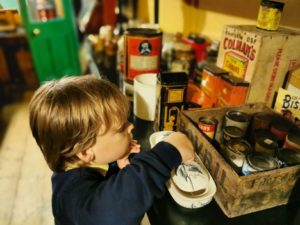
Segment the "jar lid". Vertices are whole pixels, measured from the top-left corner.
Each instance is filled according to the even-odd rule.
[[[286,148],[282,148],[284,149],[279,150],[277,156],[280,161],[288,165],[291,165],[300,164],[300,152],[296,150]]]
[[[271,132],[269,130],[259,129],[257,130],[255,130],[254,133],[254,140],[257,140],[261,138],[265,138],[270,139],[276,142],[277,140],[276,136]]]
[[[226,149],[240,155],[245,155],[251,152],[252,149],[250,144],[245,140],[239,139],[231,139],[226,145]]]
[[[158,79],[162,85],[186,85],[188,82],[188,77],[186,73],[184,72],[163,72],[158,74]]]
[[[276,8],[282,10],[284,8],[284,4],[285,3],[281,2],[266,0],[262,0],[261,2],[261,6],[266,6],[270,8]]]
[[[136,36],[140,36],[153,37],[162,35],[162,33],[159,29],[143,28],[129,28],[123,33],[126,35]]]
[[[249,114],[246,113],[241,111],[236,111],[232,110],[234,111],[227,111],[226,114],[227,117],[232,120],[240,122],[248,122],[250,118]]]
[[[244,131],[238,127],[232,126],[226,126],[223,130],[224,133],[231,137],[235,138],[239,138],[243,136],[244,135]]]
[[[259,139],[258,137],[257,143],[261,146],[267,149],[272,150],[276,150],[278,147],[278,145],[276,141],[272,139],[265,137],[260,137]]]
[[[254,152],[252,153],[247,155],[246,159],[248,164],[253,168],[257,170],[257,171],[261,171],[274,169],[279,167],[279,164],[277,160],[273,157],[269,155],[261,153]]]

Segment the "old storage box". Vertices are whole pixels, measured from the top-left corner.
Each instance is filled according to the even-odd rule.
[[[252,115],[257,112],[271,112],[272,110],[262,103],[248,104],[237,107],[230,107],[206,109],[191,111],[184,111],[180,113],[179,120],[179,124],[178,128],[189,136],[194,143],[195,149],[214,179],[217,185],[217,192],[215,196],[216,201],[225,214],[229,217],[234,217],[265,209],[271,208],[280,205],[287,204],[291,199],[291,194],[297,180],[300,176],[300,165],[298,165],[261,172],[245,176],[239,176],[219,152],[219,148],[215,148],[215,143],[212,144],[199,130],[196,125],[199,117],[212,116],[219,121],[215,137],[216,142],[220,142],[222,133],[221,129],[225,113],[229,110],[240,110],[248,113]]]

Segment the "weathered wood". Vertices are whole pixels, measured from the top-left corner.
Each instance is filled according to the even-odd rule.
[[[291,200],[290,196],[297,180],[300,176],[300,165],[277,169],[244,176],[239,176],[232,168],[222,155],[200,131],[195,124],[200,116],[212,116],[219,121],[216,136],[218,143],[221,139],[221,128],[225,112],[231,109],[238,109],[246,112],[250,114],[260,111],[272,111],[263,104],[249,104],[235,107],[205,109],[194,111],[183,111],[179,117],[179,129],[187,134],[193,142],[195,149],[216,182],[217,188],[215,199],[225,214],[229,217],[234,217],[265,209],[274,207],[280,205],[286,204]]]

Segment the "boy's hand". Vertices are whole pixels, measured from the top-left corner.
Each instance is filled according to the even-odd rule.
[[[130,164],[129,158],[128,158],[130,154],[135,153],[139,153],[140,151],[140,146],[141,148],[140,144],[138,144],[137,140],[132,140],[129,146],[129,152],[124,158],[117,160],[117,164],[120,169],[123,169],[126,165]]]
[[[173,132],[163,140],[163,141],[167,142],[171,144],[180,152],[182,159],[182,163],[189,163],[193,161],[195,156],[194,148],[191,141],[189,139],[186,135],[180,132]]]

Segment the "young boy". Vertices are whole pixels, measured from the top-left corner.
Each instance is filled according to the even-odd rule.
[[[97,79],[90,75],[75,77],[68,77],[55,81],[51,81],[41,86],[36,92],[30,102],[30,124],[33,135],[43,154],[48,165],[53,172],[52,181],[53,194],[52,199],[52,207],[56,225],[138,225],[156,197],[162,196],[166,189],[164,184],[170,177],[170,172],[181,163],[193,160],[194,152],[192,144],[186,136],[179,132],[175,132],[169,136],[162,142],[158,143],[153,149],[136,154],[129,164],[128,155],[132,152],[139,152],[139,145],[132,138],[133,125],[128,122],[128,104],[124,95],[110,82]],[[115,162],[123,169],[113,174],[108,166]]]

